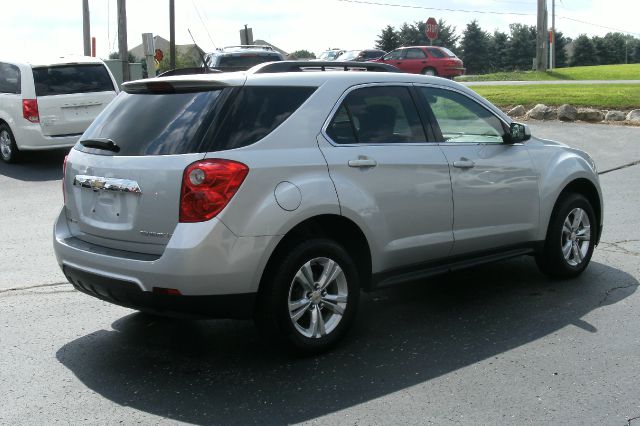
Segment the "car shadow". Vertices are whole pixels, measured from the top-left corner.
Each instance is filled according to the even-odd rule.
[[[63,166],[64,158],[69,152],[69,148],[52,150],[28,152],[23,152],[19,162],[10,165],[0,160],[0,174],[16,180],[37,182],[44,181],[60,180],[63,176]]]
[[[534,341],[567,326],[580,327],[579,333],[608,333],[582,318],[593,310],[621,301],[636,291],[639,283],[633,276],[609,266],[593,262],[578,279],[554,283],[539,274],[532,259],[526,257],[483,266],[421,282],[384,289],[364,295],[355,327],[342,344],[331,352],[317,357],[297,358],[264,344],[249,321],[183,321],[162,319],[138,313],[123,317],[112,324],[113,330],[100,330],[70,342],[56,352],[57,359],[74,373],[89,389],[118,404],[174,420],[200,424],[294,423],[312,419],[366,402],[430,380]]]

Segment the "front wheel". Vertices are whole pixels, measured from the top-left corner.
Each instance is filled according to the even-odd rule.
[[[313,239],[288,247],[285,253],[275,260],[277,263],[261,289],[255,319],[256,325],[272,339],[283,341],[296,351],[309,354],[322,352],[336,344],[348,330],[356,313],[359,297],[359,280],[356,266],[347,252],[338,244],[331,240],[323,239]]]
[[[571,193],[564,196],[558,201],[551,218],[543,250],[536,255],[536,261],[541,271],[550,277],[564,279],[577,276],[586,268],[592,256],[594,247],[593,242],[597,235],[597,223],[593,208],[588,200],[580,194]]]

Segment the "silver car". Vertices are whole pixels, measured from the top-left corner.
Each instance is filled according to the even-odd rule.
[[[267,335],[303,352],[317,352],[335,345],[354,321],[360,292],[519,255],[534,255],[541,270],[552,278],[568,278],[580,274],[587,266],[603,229],[602,197],[595,164],[585,152],[557,143],[532,137],[527,126],[515,122],[476,93],[450,80],[411,74],[373,71],[390,68],[385,64],[352,64],[365,72],[353,72],[345,63],[335,70],[318,63],[301,63],[262,64],[246,72],[144,80],[125,84],[123,91],[93,122],[66,158],[64,180],[65,204],[55,224],[54,245],[57,259],[69,281],[80,291],[115,304],[161,315],[215,318],[252,318]]]

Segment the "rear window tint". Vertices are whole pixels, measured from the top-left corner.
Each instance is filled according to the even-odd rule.
[[[114,86],[105,66],[101,64],[89,64],[85,65],[68,65],[45,67],[37,67],[33,68],[33,73],[36,92],[36,96],[46,96],[79,93],[84,93],[108,91],[114,91]]]
[[[87,148],[78,143],[76,149],[83,151],[108,155],[132,156],[181,154],[201,152],[205,134],[218,113],[219,102],[222,93],[231,89],[220,89],[211,91],[188,93],[162,94],[130,94],[122,92],[110,103],[85,132],[80,140],[110,138],[121,150],[117,153]]]
[[[0,63],[0,93],[21,94],[21,86],[20,71],[18,67],[12,64]]]
[[[259,87],[244,87],[239,90],[236,98],[231,104],[219,129],[216,134],[210,150],[215,151],[236,148],[249,145],[265,137],[289,117],[317,89],[313,87],[283,87],[271,86]]]

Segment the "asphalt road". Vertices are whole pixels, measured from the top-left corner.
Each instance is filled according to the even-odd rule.
[[[3,261],[0,284],[0,424],[99,423],[153,423],[260,424],[283,423],[341,424],[591,424],[624,425],[640,414],[640,298],[638,291],[640,244],[640,166],[630,166],[601,175],[605,199],[605,225],[602,244],[596,249],[591,265],[580,278],[565,282],[551,282],[539,274],[531,258],[513,259],[433,279],[378,291],[364,296],[355,329],[336,351],[316,358],[296,359],[263,344],[250,321],[181,321],[157,319],[77,294],[64,280],[51,253],[51,225],[62,203],[60,182],[63,153],[33,156],[28,163],[16,166],[0,165],[0,257]],[[590,152],[602,171],[640,160],[640,128],[615,126],[557,123],[532,123],[534,134],[567,142]]]

